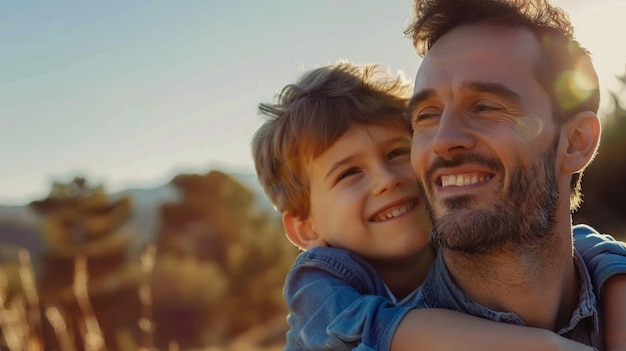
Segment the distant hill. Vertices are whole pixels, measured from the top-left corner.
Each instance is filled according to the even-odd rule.
[[[18,250],[22,248],[28,249],[32,257],[37,257],[40,252],[42,252],[44,245],[39,234],[39,220],[35,213],[25,206],[0,206],[0,263],[7,261],[15,261]],[[36,269],[41,265],[35,260],[32,261]]]
[[[34,224],[37,220],[37,215],[26,206],[12,206],[0,205],[0,222],[4,222],[7,221],[13,223]]]
[[[128,232],[133,234],[134,254],[147,244],[154,241],[158,228],[157,218],[160,205],[165,202],[177,202],[178,195],[176,189],[167,183],[156,187],[148,188],[135,188],[127,189],[110,194],[112,199],[128,196],[132,199],[133,211],[132,217],[127,225]],[[0,262],[4,251],[12,247],[23,247],[34,253],[40,252],[44,245],[40,236],[40,230],[41,218],[27,206],[6,206],[0,205]],[[226,173],[255,193],[260,205],[270,211],[274,209],[265,195],[254,173],[234,172]]]

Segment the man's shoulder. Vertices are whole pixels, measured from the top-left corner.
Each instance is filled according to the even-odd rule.
[[[626,245],[623,241],[615,240],[610,234],[601,234],[593,228],[587,225],[581,224],[573,227],[573,232],[575,252],[579,255],[582,261],[588,270],[592,280],[595,292],[601,292],[605,281],[612,276],[618,274],[624,274],[626,271]]]
[[[590,226],[585,224],[577,224],[572,227],[572,233],[576,250],[582,253],[590,249],[603,250],[608,247],[614,247],[615,249],[619,248],[620,254],[624,247],[624,242],[616,241],[614,237],[608,234],[598,232],[597,230]]]
[[[575,237],[578,236],[596,235],[600,233],[592,227],[586,224],[577,224],[572,226],[572,233]]]

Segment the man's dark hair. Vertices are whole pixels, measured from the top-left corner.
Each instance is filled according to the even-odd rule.
[[[439,39],[451,30],[459,26],[484,24],[489,25],[524,28],[530,31],[537,39],[541,49],[541,56],[535,63],[536,78],[550,97],[552,103],[554,120],[560,125],[581,112],[590,111],[597,113],[600,101],[598,79],[592,64],[589,52],[575,40],[573,27],[567,14],[561,8],[551,5],[547,0],[415,0],[413,9],[414,17],[404,33],[411,38],[418,54],[423,57]],[[577,208],[581,201],[580,186],[582,171],[573,175],[571,185],[572,209]]]
[[[450,30],[460,25],[487,24],[529,28],[533,32],[548,31],[568,39],[573,39],[573,27],[567,14],[561,9],[551,5],[546,0],[416,0],[413,7],[414,15],[413,21],[405,31],[405,35],[411,38],[419,55],[423,57],[438,39]]]

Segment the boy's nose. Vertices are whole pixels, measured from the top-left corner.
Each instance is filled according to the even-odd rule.
[[[383,193],[400,185],[404,183],[405,179],[401,174],[389,166],[381,167],[376,173],[375,182],[373,189],[373,193],[376,195]]]

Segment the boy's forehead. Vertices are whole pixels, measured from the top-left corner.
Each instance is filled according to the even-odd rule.
[[[308,138],[302,140],[304,146],[301,151],[303,151],[305,157],[315,160],[332,148],[341,140],[354,135],[354,131],[365,131],[366,133],[373,128],[378,128],[399,131],[404,128],[408,134],[412,134],[410,122],[404,118],[400,119],[396,117],[380,116],[379,123],[361,123],[353,122],[348,125],[342,130],[332,136],[324,135],[324,130],[318,130],[317,133],[311,133]]]
[[[355,156],[367,152],[361,148],[363,140],[367,140],[376,144],[383,143],[395,142],[399,140],[404,140],[410,142],[412,135],[410,128],[406,123],[400,121],[389,119],[388,123],[374,124],[363,124],[353,123],[344,133],[329,141],[324,149],[318,149],[316,153],[309,152],[306,156],[301,158],[301,166],[311,181],[313,174],[317,177],[320,170],[326,170],[334,165],[335,163],[348,161]]]

